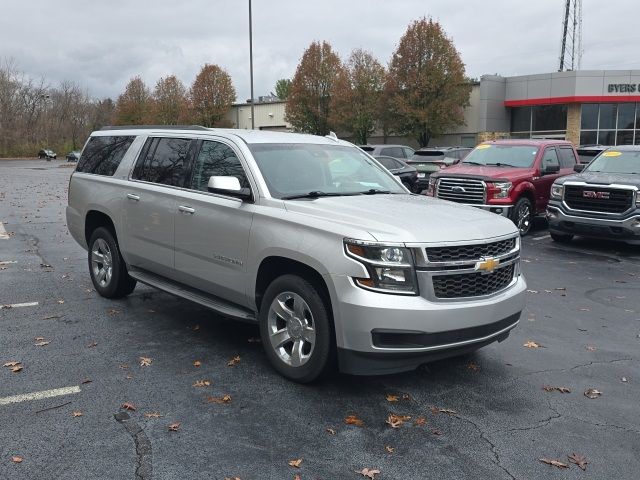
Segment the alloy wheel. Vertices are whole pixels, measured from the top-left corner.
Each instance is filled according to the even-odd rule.
[[[97,283],[102,287],[107,287],[111,281],[113,273],[113,261],[111,249],[106,241],[102,238],[98,238],[93,245],[91,258],[92,262],[92,271]]]
[[[311,358],[316,342],[316,333],[313,315],[307,302],[298,294],[291,292],[283,292],[275,297],[269,308],[267,319],[268,334],[271,346],[279,359],[289,366],[296,367],[302,366]]]

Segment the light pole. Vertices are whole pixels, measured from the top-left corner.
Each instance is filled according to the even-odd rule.
[[[49,148],[48,141],[48,100],[50,99],[50,95],[48,94],[42,93],[39,98],[43,101],[44,105],[44,120],[45,140],[45,148]]]
[[[251,105],[251,130],[255,129],[254,101],[254,96],[253,73],[253,65],[252,42],[252,2],[253,1],[249,0],[249,36],[250,70],[250,83]]]

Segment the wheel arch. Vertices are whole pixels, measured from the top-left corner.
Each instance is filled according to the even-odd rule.
[[[89,210],[85,217],[85,225],[84,232],[86,244],[88,245],[93,231],[100,227],[105,227],[109,229],[114,236],[117,243],[117,235],[115,225],[113,221],[109,215],[99,210]]]

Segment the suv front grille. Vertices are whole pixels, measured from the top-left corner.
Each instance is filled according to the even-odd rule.
[[[487,295],[497,292],[505,288],[511,283],[514,273],[514,264],[499,268],[490,274],[486,274],[477,272],[464,274],[442,275],[433,276],[433,285],[435,296],[441,299],[446,299],[472,297]]]
[[[579,186],[575,185],[565,185],[564,190],[564,201],[570,209],[603,213],[622,213],[630,209],[633,203],[633,190],[600,187],[596,185]]]
[[[425,249],[428,262],[443,262],[462,261],[466,260],[475,261],[479,260],[483,257],[495,257],[509,253],[515,248],[516,242],[516,238],[511,238],[506,240],[485,244],[438,247],[428,247]]]
[[[483,182],[479,180],[460,178],[440,178],[437,183],[436,193],[436,197],[439,198],[465,204],[484,204],[485,191],[485,187]]]

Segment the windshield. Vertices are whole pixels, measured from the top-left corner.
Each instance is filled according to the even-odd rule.
[[[468,154],[461,163],[466,164],[471,164],[497,166],[507,166],[523,168],[531,168],[538,152],[538,147],[533,146],[511,145],[481,144]]]
[[[406,193],[390,173],[376,163],[368,156],[356,148],[338,145],[312,144],[250,144],[249,147],[273,197],[281,198],[307,194],[313,191],[314,197],[326,195],[343,195],[384,192],[395,193]]]
[[[640,151],[622,151],[610,150],[604,152],[590,163],[582,172],[602,172],[611,173],[634,174],[640,174]]]

